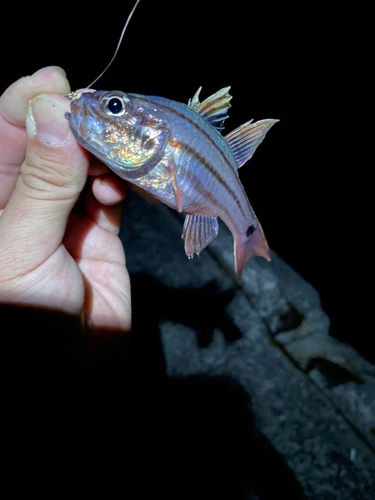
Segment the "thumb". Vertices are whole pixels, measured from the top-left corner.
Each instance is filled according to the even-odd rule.
[[[43,94],[30,101],[27,111],[26,121],[27,137],[28,141],[25,160],[21,167],[20,175],[17,181],[16,187],[0,219],[0,254],[3,261],[8,255],[13,265],[7,266],[12,277],[29,272],[49,258],[60,246],[64,235],[68,217],[86,181],[89,161],[87,152],[80,147],[72,135],[64,113],[69,110],[69,101],[61,95]]]

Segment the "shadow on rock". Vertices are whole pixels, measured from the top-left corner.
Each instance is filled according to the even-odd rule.
[[[143,492],[157,491],[163,499],[207,498],[239,500],[274,500],[282,496],[291,500],[304,500],[301,487],[282,458],[269,442],[254,426],[249,397],[243,388],[228,377],[191,376],[186,378],[166,379],[158,384],[154,384],[151,390],[146,391],[147,397],[139,391],[132,396],[130,424],[125,441],[128,449],[136,455],[141,449],[143,454],[142,471],[131,479],[141,482],[143,474],[147,471],[147,483]]]
[[[32,478],[40,477],[40,470],[53,486],[74,479],[75,488],[83,487],[86,495],[97,491],[101,481],[106,489],[106,497],[116,497],[119,492],[130,498],[192,499],[273,500],[281,495],[290,500],[303,499],[302,491],[292,472],[269,442],[254,426],[249,396],[242,387],[228,377],[194,376],[170,379],[166,375],[158,325],[161,320],[175,321],[196,328],[202,345],[208,345],[214,328],[220,328],[229,343],[241,335],[224,311],[233,297],[234,291],[220,292],[214,282],[199,290],[175,290],[165,287],[149,276],[133,276],[134,330],[130,346],[127,338],[118,339],[114,332],[100,340],[94,340],[80,335],[78,321],[59,312],[32,308],[3,306],[0,311],[8,327],[3,333],[2,350],[3,381],[7,386],[7,391],[1,393],[3,428],[2,450],[8,464],[2,474],[15,484],[21,473],[28,488]],[[108,493],[116,487],[117,494]]]
[[[216,328],[221,330],[227,342],[233,342],[241,337],[241,333],[226,312],[226,308],[234,298],[236,292],[233,288],[221,292],[214,280],[201,288],[177,288],[167,287],[152,276],[147,274],[136,274],[131,277],[133,312],[133,328],[136,330],[154,326],[164,319],[193,328],[197,333],[200,346],[205,348],[212,339],[213,332]]]

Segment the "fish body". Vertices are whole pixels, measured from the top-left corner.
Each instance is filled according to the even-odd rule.
[[[160,97],[131,94],[118,91],[107,91],[84,92],[71,102],[71,113],[66,113],[71,129],[78,142],[100,159],[121,177],[170,207],[186,214],[182,237],[185,241],[185,251],[189,258],[201,252],[218,234],[218,216],[228,226],[234,238],[235,268],[238,276],[248,260],[256,254],[269,260],[269,249],[260,224],[250,204],[238,175],[238,169],[250,158],[268,130],[278,120],[265,120],[254,123],[248,122],[225,137],[221,133],[231,98],[228,87],[221,90],[201,103],[199,99],[199,90],[188,105]]]

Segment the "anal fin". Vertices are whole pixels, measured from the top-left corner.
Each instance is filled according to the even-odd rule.
[[[185,240],[185,252],[189,259],[193,257],[194,253],[199,255],[203,249],[207,247],[210,242],[218,235],[219,229],[218,221],[216,217],[205,216],[198,214],[187,214],[185,219],[181,238]]]

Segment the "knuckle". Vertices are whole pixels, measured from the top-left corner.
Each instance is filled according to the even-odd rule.
[[[72,172],[64,161],[57,155],[53,153],[42,159],[31,152],[21,167],[21,177],[24,188],[29,196],[41,198],[46,198],[50,197],[56,199],[71,199],[76,197],[80,190],[79,180]]]

